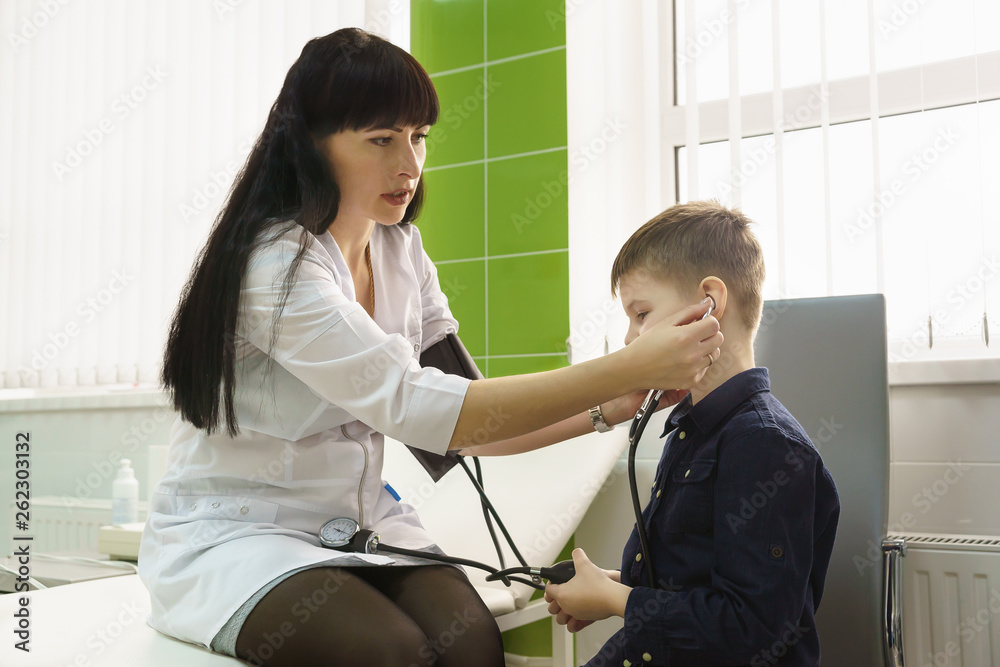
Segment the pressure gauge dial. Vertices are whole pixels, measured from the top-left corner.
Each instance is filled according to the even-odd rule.
[[[331,548],[340,549],[349,545],[359,529],[359,525],[353,518],[341,517],[327,522],[321,529],[318,537],[323,545]]]
[[[356,521],[347,517],[340,517],[327,522],[320,530],[319,538],[322,545],[331,548],[343,551],[371,554],[376,553],[380,540],[379,535],[370,530],[362,530]]]

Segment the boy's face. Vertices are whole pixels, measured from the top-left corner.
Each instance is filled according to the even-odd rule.
[[[686,299],[684,294],[671,283],[654,277],[646,271],[637,270],[623,277],[619,284],[619,292],[622,304],[629,321],[629,326],[624,343],[628,345],[651,326],[698,301],[689,294]]]

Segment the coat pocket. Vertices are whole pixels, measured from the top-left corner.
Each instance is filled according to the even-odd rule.
[[[697,459],[677,463],[672,472],[669,492],[660,509],[661,519],[658,523],[664,533],[690,533],[709,534],[713,533],[714,494],[716,459]]]

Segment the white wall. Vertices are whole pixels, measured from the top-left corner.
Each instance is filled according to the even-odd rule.
[[[154,447],[167,445],[171,426],[175,415],[160,392],[129,394],[102,392],[74,397],[54,397],[0,400],[0,437],[3,443],[0,467],[0,547],[5,555],[13,551],[9,509],[15,493],[15,439],[18,432],[29,432],[31,437],[29,477],[31,497],[58,496],[71,506],[75,499],[111,499],[111,486],[120,458],[130,458],[138,481],[140,501],[148,499],[150,491],[151,446],[153,464],[163,456]]]
[[[997,442],[1000,431],[1000,384],[971,384],[895,386],[890,390],[891,433],[890,530],[919,532],[1000,535],[1000,449]]]

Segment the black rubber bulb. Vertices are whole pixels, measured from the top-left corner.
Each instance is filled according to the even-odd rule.
[[[540,576],[554,584],[561,584],[570,580],[575,574],[575,566],[573,560],[566,560],[555,564],[549,568],[540,568]]]

